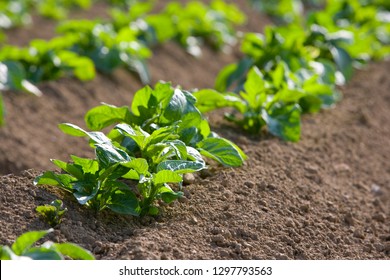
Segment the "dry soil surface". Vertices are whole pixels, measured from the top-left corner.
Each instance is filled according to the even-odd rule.
[[[348,85],[340,89],[344,97],[337,107],[314,115],[306,115],[302,121],[302,140],[298,143],[287,143],[265,134],[258,137],[251,137],[224,122],[219,111],[208,116],[214,130],[237,143],[250,157],[242,168],[230,169],[214,166],[188,180],[185,190],[186,198],[169,205],[162,205],[162,214],[155,218],[136,218],[116,215],[110,212],[95,213],[78,205],[72,196],[50,187],[35,187],[32,180],[45,169],[53,169],[50,158],[68,160],[71,153],[80,156],[92,156],[84,139],[73,139],[62,134],[56,127],[60,122],[69,122],[84,126],[83,117],[86,111],[102,102],[118,105],[130,104],[132,95],[142,86],[138,80],[121,69],[110,76],[99,75],[93,82],[84,83],[68,78],[39,85],[45,97],[35,98],[21,93],[7,92],[4,97],[7,109],[6,126],[0,129],[0,222],[0,244],[10,244],[25,231],[46,229],[50,226],[38,218],[34,208],[60,197],[68,209],[63,221],[48,238],[54,241],[76,243],[92,251],[98,259],[390,259],[390,61],[372,64],[358,71]],[[149,63],[154,82],[161,79],[190,88],[212,87],[217,73],[225,65],[236,60],[239,55],[236,50],[230,54],[216,53],[204,47],[201,59],[192,58],[173,42],[154,49],[154,56]],[[236,1],[252,18],[243,30],[259,31],[270,21],[245,5],[246,1]],[[49,37],[55,24],[37,19],[34,36]],[[12,43],[24,45],[30,38],[30,32],[18,32]],[[39,28],[43,21],[45,28]]]

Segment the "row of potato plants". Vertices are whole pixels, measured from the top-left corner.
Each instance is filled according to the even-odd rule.
[[[110,73],[119,67],[123,67],[137,74],[145,85],[151,81],[146,61],[152,54],[150,47],[171,40],[176,41],[194,55],[199,55],[201,42],[205,42],[219,50],[235,42],[235,26],[244,22],[245,16],[235,5],[226,3],[220,0],[213,0],[209,6],[195,0],[185,5],[175,2],[169,3],[161,13],[150,13],[154,2],[135,2],[126,13],[119,9],[112,10],[110,20],[75,20],[67,21],[59,25],[57,29],[59,36],[47,41],[38,39],[31,42],[28,47],[19,47],[7,45],[0,50],[0,91],[9,89],[14,90],[23,90],[36,95],[42,95],[36,84],[42,81],[53,80],[66,75],[72,75],[83,81],[94,79],[96,69],[106,74]],[[0,95],[0,125],[2,124],[5,110],[3,102]]]
[[[0,29],[7,29],[24,26],[31,24],[33,15],[37,14],[43,17],[56,20],[62,20],[68,18],[70,12],[76,9],[81,9],[85,10],[90,9],[94,2],[101,2],[104,0],[2,0],[0,3]],[[114,6],[118,6],[125,7],[130,5],[137,0],[107,0],[105,1]]]
[[[212,133],[208,123],[201,113],[223,107],[232,107],[244,117],[238,118],[233,114],[226,114],[227,118],[250,132],[258,133],[266,124],[269,132],[286,140],[298,141],[300,133],[300,116],[302,112],[316,112],[322,108],[331,106],[340,98],[335,86],[344,84],[352,75],[352,68],[369,60],[382,58],[388,55],[388,34],[388,23],[379,17],[360,17],[368,12],[364,5],[356,6],[357,1],[343,1],[337,9],[329,8],[311,15],[304,26],[295,25],[267,28],[264,35],[249,33],[245,35],[242,46],[245,57],[239,62],[223,69],[217,79],[216,88],[220,91],[206,89],[192,93],[172,86],[168,83],[158,83],[154,89],[146,87],[137,92],[130,107],[117,107],[105,104],[92,109],[86,115],[85,120],[90,132],[71,124],[61,124],[60,128],[66,133],[75,136],[89,138],[90,144],[95,151],[96,159],[73,157],[71,163],[53,160],[54,164],[63,170],[62,175],[49,170],[35,179],[35,184],[54,185],[72,193],[80,203],[93,208],[98,211],[108,208],[118,213],[136,215],[158,215],[157,200],[169,203],[183,195],[182,188],[183,174],[202,170],[207,167],[203,157],[209,157],[224,165],[233,167],[242,165],[246,156],[235,144]],[[106,136],[100,130],[110,126],[114,126]],[[225,93],[228,88],[234,88],[236,93]],[[357,44],[356,38],[362,39],[363,44]],[[366,32],[359,32],[361,27]]]
[[[68,174],[59,174],[49,171],[36,179],[34,183],[54,185],[73,193],[81,204],[85,204],[97,210],[108,208],[116,212],[135,216],[159,213],[155,201],[160,199],[168,203],[184,195],[181,191],[182,174],[199,171],[207,167],[202,156],[213,158],[223,165],[233,167],[242,165],[246,155],[234,144],[211,133],[209,124],[202,114],[217,108],[233,107],[235,112],[226,114],[226,118],[252,133],[259,133],[265,125],[270,133],[285,140],[298,141],[300,137],[301,114],[331,107],[341,97],[335,86],[343,84],[351,77],[353,66],[375,58],[382,58],[388,55],[388,49],[377,35],[381,28],[389,28],[379,19],[374,17],[361,23],[350,13],[340,18],[344,25],[340,27],[335,17],[340,17],[346,5],[340,4],[336,16],[334,8],[328,8],[310,15],[306,25],[271,26],[266,28],[265,35],[250,33],[245,34],[242,44],[242,49],[246,56],[240,61],[224,68],[217,77],[216,86],[217,90],[207,89],[191,92],[172,87],[169,83],[158,83],[154,89],[147,86],[136,93],[130,107],[117,107],[105,104],[90,110],[85,116],[86,124],[92,133],[71,124],[61,124],[60,128],[67,134],[89,138],[97,159],[82,159],[72,155],[73,164],[53,159],[52,162]],[[356,26],[368,25],[371,31],[367,47],[354,41]],[[99,131],[109,126],[115,127],[106,135]],[[364,6],[358,6],[355,13],[366,13]],[[234,85],[239,94],[225,91]],[[359,33],[360,38],[364,43],[364,33]],[[178,184],[178,188],[171,188],[171,184]],[[137,184],[127,183],[124,179]],[[243,116],[237,117],[237,112]]]
[[[226,66],[218,75],[215,86],[216,90],[202,90],[194,94],[197,99],[197,106],[204,113],[219,108],[234,108],[234,112],[225,114],[226,119],[236,124],[249,133],[257,134],[265,127],[274,135],[288,141],[296,141],[300,140],[301,122],[301,114],[316,112],[323,108],[330,108],[341,98],[336,85],[342,85],[352,77],[354,67],[360,67],[371,60],[379,60],[388,57],[390,53],[390,12],[381,5],[362,3],[356,0],[331,0],[324,10],[314,12],[309,14],[304,24],[293,23],[288,25],[266,27],[264,34],[245,33],[241,46],[244,56],[239,62]]]
[[[88,137],[97,158],[91,159],[72,156],[72,163],[54,160],[54,164],[63,170],[64,174],[48,171],[36,178],[35,184],[53,185],[72,193],[80,204],[88,206],[98,211],[108,208],[115,212],[137,216],[158,214],[157,200],[169,203],[183,196],[182,188],[183,174],[196,172],[206,168],[204,157],[212,159],[225,166],[234,167],[241,166],[246,157],[242,150],[232,142],[213,133],[207,120],[196,107],[196,100],[190,92],[178,88],[174,88],[168,83],[160,83],[153,88],[147,86],[136,93],[130,106],[118,107],[105,104],[92,109],[86,115],[85,120],[90,132],[71,124],[61,124],[60,129],[67,134],[78,137]],[[109,126],[114,126],[107,135],[100,131]]]
[[[97,158],[93,160],[82,159],[72,156],[73,165],[55,159],[54,163],[69,174],[56,174],[50,171],[37,178],[36,184],[53,184],[72,192],[81,204],[86,204],[98,210],[109,208],[117,212],[135,215],[156,214],[158,209],[152,204],[157,198],[169,203],[183,194],[179,191],[174,191],[167,183],[182,183],[181,174],[198,171],[206,167],[202,156],[210,157],[227,166],[240,166],[246,156],[238,147],[226,139],[215,137],[201,113],[224,107],[233,107],[236,112],[226,114],[226,118],[252,133],[258,133],[266,125],[269,132],[285,140],[298,141],[300,136],[301,113],[314,112],[333,106],[340,96],[335,86],[344,84],[351,77],[354,65],[359,65],[369,60],[382,58],[389,54],[385,40],[390,39],[379,36],[383,29],[390,26],[379,17],[361,18],[359,14],[366,15],[374,6],[355,5],[359,2],[346,0],[339,3],[337,9],[333,7],[311,14],[304,26],[292,25],[266,28],[264,35],[251,33],[246,34],[242,43],[242,49],[246,56],[239,62],[225,67],[217,77],[216,90],[206,89],[192,93],[174,88],[169,84],[159,83],[154,90],[149,87],[142,89],[135,95],[131,108],[103,105],[89,111],[86,116],[86,125],[93,130],[100,130],[108,126],[117,124],[107,137],[101,132],[89,132],[70,124],[61,124],[61,129],[66,133],[76,136],[89,136]],[[123,183],[122,179],[137,180],[137,188],[133,190]],[[224,92],[234,85],[239,94]],[[357,33],[360,27],[368,33]],[[235,113],[240,113],[243,117],[237,117]],[[359,36],[358,43],[355,36]]]

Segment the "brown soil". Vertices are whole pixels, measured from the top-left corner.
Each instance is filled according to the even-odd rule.
[[[7,92],[4,97],[7,110],[6,126],[0,129],[0,173],[4,174],[0,179],[0,244],[10,244],[25,231],[46,229],[50,227],[36,216],[35,207],[61,197],[68,209],[64,219],[49,238],[58,242],[74,242],[92,251],[98,259],[390,259],[390,98],[389,61],[371,64],[365,69],[358,71],[350,83],[342,89],[344,97],[336,108],[303,118],[302,139],[299,143],[287,143],[266,135],[256,138],[250,137],[225,123],[217,112],[209,116],[217,133],[234,141],[244,149],[250,158],[242,168],[230,169],[213,167],[199,175],[185,187],[186,199],[162,207],[163,213],[156,218],[136,218],[116,215],[110,212],[95,213],[78,205],[72,196],[52,188],[33,186],[32,180],[44,169],[53,169],[50,158],[68,160],[71,153],[80,156],[92,156],[84,139],[73,139],[62,134],[57,128],[58,123],[69,122],[84,126],[83,117],[86,111],[102,102],[118,105],[130,104],[133,93],[142,86],[136,78],[119,69],[111,76],[99,76],[92,82],[84,83],[68,78],[39,86],[46,96],[38,98],[15,92]],[[149,63],[154,82],[161,79],[190,88],[212,87],[219,69],[237,58],[237,53],[227,54],[215,53],[205,47],[202,59],[191,58],[175,44],[171,43],[155,49],[153,58]],[[252,17],[245,30],[260,31],[267,21],[246,7],[245,1],[237,1]],[[40,36],[44,38],[47,31],[44,27]],[[25,38],[17,39],[23,45]]]

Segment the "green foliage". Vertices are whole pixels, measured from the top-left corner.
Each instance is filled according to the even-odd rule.
[[[255,0],[248,0],[251,2],[252,6],[261,11],[281,22],[285,23],[298,22],[303,12],[303,4],[301,0],[275,0],[271,1]]]
[[[56,20],[65,19],[68,15],[70,9],[77,8],[87,9],[91,6],[92,2],[91,0],[3,0],[0,4],[0,29],[6,29],[26,25],[31,22],[32,13],[36,12],[42,16]]]
[[[18,237],[11,247],[5,246],[0,246],[0,260],[23,260],[27,259],[34,260],[63,260],[65,256],[72,259],[83,260],[95,260],[94,256],[88,251],[77,245],[72,243],[55,243],[48,241],[39,246],[32,246],[38,241],[49,233],[53,232],[53,229],[42,231],[32,231],[25,233]]]
[[[225,161],[221,159],[226,158],[215,154],[215,158],[219,158],[218,162],[227,166],[241,166],[245,157],[242,151],[234,144],[227,145],[224,139],[217,136],[210,131],[210,127],[207,121],[196,106],[196,100],[190,92],[177,88],[173,88],[170,84],[161,82],[156,84],[154,89],[148,86],[144,87],[135,94],[130,108],[125,106],[119,108],[105,104],[92,109],[86,114],[85,118],[87,126],[93,130],[98,130],[115,123],[121,122],[129,124],[133,126],[138,126],[144,131],[151,134],[162,127],[167,127],[176,126],[179,139],[189,146],[196,148],[200,141],[210,138],[215,138],[214,142],[220,142],[220,145],[225,146],[225,150],[219,152],[222,153],[240,155],[238,158],[234,156]]]
[[[231,89],[240,94],[236,98],[230,92],[225,94],[201,92],[197,93],[199,107],[203,112],[222,107],[234,107],[237,113],[226,115],[227,119],[236,123],[251,133],[259,133],[263,127],[267,126],[269,132],[286,140],[297,141],[299,137],[299,121],[301,113],[313,112],[333,106],[340,97],[334,86],[342,85],[351,78],[354,66],[358,66],[368,60],[382,58],[389,55],[389,29],[388,10],[381,4],[373,4],[366,1],[351,0],[335,1],[328,3],[325,10],[310,13],[306,21],[278,27],[272,26],[266,28],[264,34],[246,33],[243,39],[241,49],[245,56],[239,62],[226,66],[217,77],[215,87],[220,93]],[[262,8],[272,10],[277,14],[292,7],[288,5],[282,6],[282,2],[292,4],[299,1],[276,1],[268,3],[262,2]],[[258,77],[254,78],[254,72],[258,72]],[[291,18],[290,22],[299,22]],[[239,113],[243,118],[235,117]],[[299,13],[295,16],[300,17]]]
[[[317,99],[321,98],[319,93],[309,93],[302,90],[289,88],[288,85],[288,80],[284,79],[285,75],[275,72],[282,71],[284,67],[280,66],[273,72],[274,76],[282,75],[279,81],[274,80],[273,83],[268,82],[259,69],[255,67],[250,70],[243,89],[238,95],[231,93],[222,93],[212,90],[203,90],[199,91],[194,94],[198,101],[197,105],[203,113],[217,108],[230,107],[234,108],[235,112],[224,115],[228,120],[235,123],[250,133],[257,134],[266,126],[270,133],[285,140],[294,141],[298,141],[300,137],[300,117],[302,110],[299,105],[299,101],[310,96],[312,98]],[[318,108],[311,108],[310,109],[315,110]],[[240,114],[239,118],[236,114]]]
[[[48,204],[36,207],[37,212],[43,219],[46,222],[51,226],[53,227],[61,223],[62,217],[65,213],[67,209],[63,207],[63,203],[62,201],[57,199],[57,200],[52,201],[48,206]]]
[[[61,24],[56,30],[67,37],[74,37],[76,39],[71,49],[79,55],[87,57],[91,59],[98,70],[104,73],[110,73],[117,68],[122,66],[133,72],[137,73],[144,84],[150,82],[149,72],[147,68],[145,60],[151,56],[151,52],[148,47],[138,40],[138,32],[128,27],[124,27],[117,31],[113,27],[110,23],[105,24],[98,21],[78,20],[73,20]]]
[[[154,90],[147,86],[137,92],[134,97],[131,107],[116,107],[105,104],[92,109],[86,114],[86,123],[90,129],[97,130],[114,125],[113,129],[106,135],[99,131],[89,132],[77,126],[70,124],[61,124],[60,128],[64,133],[77,137],[87,137],[95,151],[96,159],[88,159],[72,156],[72,164],[53,159],[53,163],[63,170],[65,174],[60,174],[50,171],[46,172],[35,179],[35,184],[53,185],[72,193],[80,204],[86,205],[98,211],[108,208],[117,213],[135,215],[158,214],[158,209],[155,202],[159,200],[169,203],[182,196],[181,187],[183,174],[196,172],[206,168],[202,155],[213,159],[226,166],[233,167],[242,165],[245,155],[235,144],[211,133],[209,125],[200,112],[195,106],[196,100],[191,93],[171,86],[167,83],[157,83]]]
[[[74,37],[68,36],[61,38],[55,38],[49,41],[39,40],[39,39],[31,41],[29,47],[23,48],[12,46],[5,46],[0,51],[0,60],[8,67],[8,83],[5,84],[9,89],[24,90],[35,93],[40,92],[33,84],[44,81],[57,79],[67,74],[73,75],[82,81],[92,79],[95,75],[95,69],[93,63],[89,58],[81,56],[69,50],[74,42]]]
[[[234,44],[236,40],[235,30],[235,26],[242,24],[245,20],[245,15],[233,4],[228,4],[220,0],[214,0],[208,6],[198,1],[192,1],[184,5],[178,2],[170,2],[162,12],[155,14],[149,13],[153,6],[151,2],[143,2],[132,4],[128,12],[123,12],[121,8],[112,10],[113,24],[117,30],[130,25],[133,30],[137,30],[140,40],[144,41],[147,45],[155,45],[170,40],[174,40],[187,49],[187,51],[193,55],[197,56],[201,54],[200,45],[206,43],[215,49],[220,50],[227,46]]]

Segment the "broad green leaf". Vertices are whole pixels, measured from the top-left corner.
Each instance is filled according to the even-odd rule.
[[[151,106],[148,106],[149,100],[151,99],[153,90],[148,86],[146,86],[136,92],[133,98],[133,100],[131,106],[132,111],[135,116],[141,116],[140,108],[148,108]]]
[[[62,255],[67,256],[74,260],[94,260],[95,258],[91,253],[78,245],[71,243],[64,243],[56,244],[56,243],[52,245],[62,254]]]
[[[33,245],[39,240],[49,233],[54,231],[52,230],[54,229],[48,229],[50,230],[40,231],[33,231],[25,233],[18,237],[12,245],[12,249],[15,254],[20,256],[25,254],[31,247]]]
[[[18,90],[22,89],[22,81],[26,78],[26,74],[22,65],[17,62],[11,61],[2,61],[4,62],[0,62],[0,90],[10,89],[14,89]]]
[[[59,124],[59,126],[60,130],[69,135],[79,137],[88,137],[94,142],[98,144],[110,143],[111,141],[104,133],[100,132],[88,132],[81,128],[75,125],[68,123],[62,123],[64,124]]]
[[[98,160],[102,167],[105,168],[118,163],[121,163],[130,161],[131,159],[127,153],[109,144],[96,144],[95,146],[96,148],[95,152]]]
[[[187,158],[193,161],[204,163],[204,161],[200,153],[197,149],[196,149],[192,147],[188,146],[186,147],[187,151]]]
[[[78,181],[73,184],[73,188],[74,190],[73,194],[77,200],[80,204],[84,205],[90,200],[95,197],[99,190],[101,185],[101,182],[97,182],[85,180],[83,181]]]
[[[30,249],[23,254],[23,256],[31,258],[33,260],[62,260],[64,259],[62,255],[57,251],[52,249],[41,247],[36,247]]]
[[[300,139],[300,135],[301,121],[300,122],[301,110],[299,105],[282,106],[275,105],[270,112],[263,111],[262,116],[267,124],[268,129],[270,133],[284,140],[296,142]]]
[[[140,149],[144,150],[147,144],[147,140],[146,139],[151,135],[139,127],[133,127],[127,124],[120,124],[116,126],[115,125],[115,129],[119,130],[122,134],[129,137],[135,141]]]
[[[176,135],[177,127],[174,125],[170,126],[162,127],[152,132],[152,133],[147,139],[145,146],[163,142],[163,141],[177,137],[179,137]]]
[[[158,185],[166,183],[179,183],[183,181],[182,176],[181,176],[175,172],[170,170],[162,170],[158,172],[158,173],[154,175],[153,179],[153,183],[156,185]]]
[[[104,104],[105,105],[98,106],[88,111],[85,117],[85,122],[89,129],[94,130],[100,130],[112,124],[117,123],[123,122],[128,123],[129,119],[130,112],[128,106],[118,107],[112,105]]]
[[[0,260],[18,260],[23,258],[23,257],[16,255],[12,250],[12,249],[7,246],[0,246]]]
[[[158,193],[163,201],[166,203],[170,203],[179,198],[183,196],[183,193],[181,192],[174,192],[168,185],[164,185],[158,189]]]
[[[70,164],[59,160],[52,160],[52,162],[63,170],[67,172],[73,176],[78,179],[82,179],[83,177],[83,172],[81,167],[74,164]]]
[[[34,185],[45,185],[58,186],[68,191],[72,191],[73,190],[72,183],[77,179],[67,174],[55,174],[55,173],[51,171],[47,171],[42,174],[43,175],[37,176],[34,180]]]
[[[231,64],[222,69],[217,76],[216,80],[215,89],[220,92],[224,92],[228,89],[236,82],[238,86],[244,82],[245,78],[245,73],[252,67],[254,63],[252,59],[247,57],[247,58],[242,59],[238,64]]]
[[[179,89],[175,89],[172,97],[167,105],[164,109],[163,114],[160,119],[160,122],[169,125],[173,123],[181,120],[187,114],[197,113],[200,114],[197,108],[195,107],[196,99],[192,94],[186,91],[183,91]]]
[[[132,159],[132,160],[128,162],[122,163],[120,164],[122,165],[133,170],[137,172],[138,176],[138,180],[139,179],[139,175],[146,175],[148,172],[149,166],[147,160],[143,158],[135,158],[137,159]],[[127,178],[125,174],[123,177],[126,178]]]
[[[197,100],[196,107],[203,113],[205,113],[219,108],[232,107],[237,108],[242,113],[245,109],[245,104],[236,94],[228,93],[220,93],[214,90],[208,89],[204,89],[193,93]]]
[[[334,60],[339,69],[345,78],[347,80],[348,80],[352,77],[353,71],[353,67],[352,63],[353,61],[351,57],[345,49],[333,46],[330,50],[332,54]]]
[[[71,157],[74,163],[80,166],[81,166],[82,169],[84,173],[88,173],[95,174],[99,169],[99,165],[97,160],[90,159],[86,158],[82,158],[72,155],[71,156]]]
[[[256,67],[252,67],[248,73],[246,82],[244,84],[244,89],[248,96],[247,100],[251,106],[251,107],[255,107],[255,105],[257,102],[256,98],[259,94],[265,90],[265,83],[263,75],[260,70]]]
[[[138,200],[134,193],[129,190],[116,190],[113,194],[112,192],[110,199],[107,204],[107,207],[116,213],[128,215],[139,216],[139,215],[141,211]]]
[[[196,145],[201,154],[205,156],[213,159],[226,166],[235,167],[242,166],[244,159],[241,152],[237,150],[237,146],[231,144],[231,142],[223,138],[208,138],[201,141]]]
[[[202,170],[202,169],[206,168],[206,167],[205,163],[201,162],[197,162],[181,160],[166,160],[166,161],[159,163],[157,167],[157,172],[158,172],[162,170],[170,170],[175,172],[179,174],[190,173]]]

